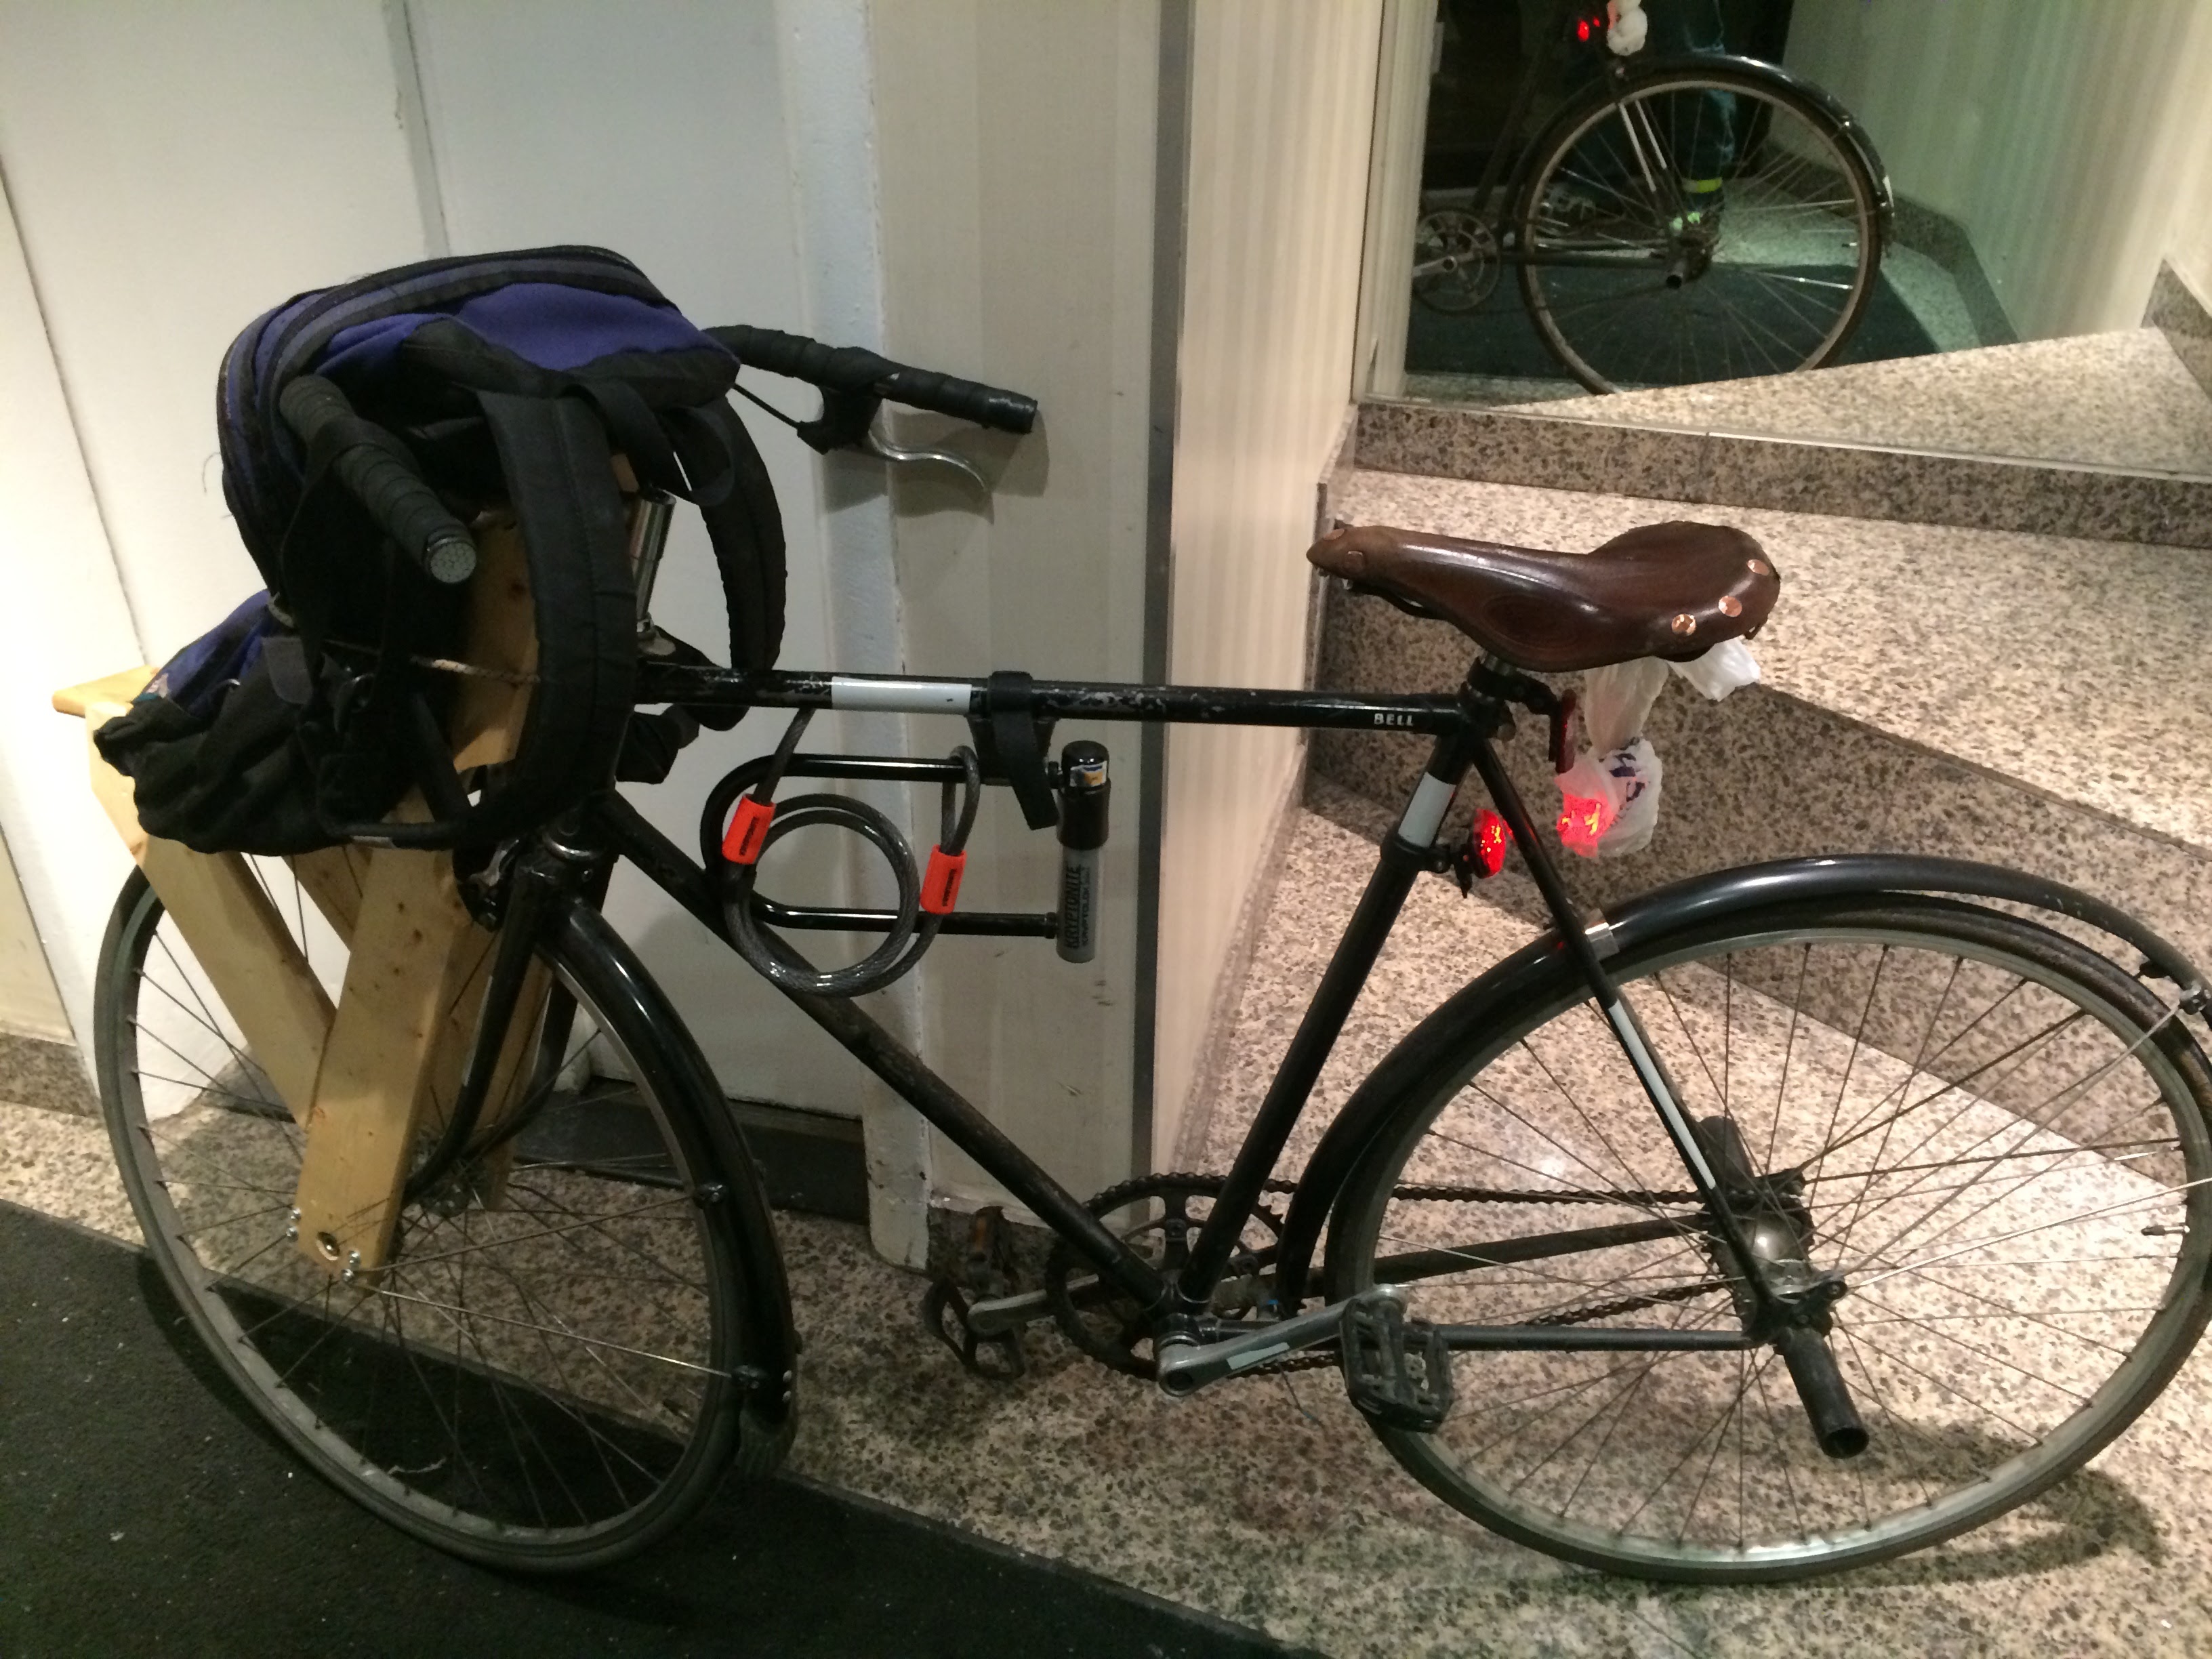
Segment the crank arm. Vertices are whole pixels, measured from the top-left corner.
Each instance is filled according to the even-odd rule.
[[[1041,1290],[978,1301],[969,1310],[968,1324],[977,1334],[996,1335],[1054,1317],[1046,1291]],[[1097,1286],[1098,1280],[1092,1279],[1076,1287],[1079,1292]]]
[[[1338,1302],[1297,1316],[1206,1345],[1170,1338],[1158,1344],[1157,1379],[1163,1392],[1181,1399],[1207,1385],[1295,1352],[1336,1340],[1346,1303]],[[1394,1287],[1380,1286],[1378,1292],[1403,1297]]]

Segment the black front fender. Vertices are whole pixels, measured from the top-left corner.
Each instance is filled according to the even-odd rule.
[[[1856,854],[1778,860],[1693,877],[1626,900],[1604,919],[1611,934],[1607,951],[1634,951],[1667,935],[1789,905],[1830,899],[1915,895],[2007,901],[2088,923],[2137,951],[2151,971],[2174,982],[2185,999],[2203,993],[2199,971],[2178,948],[2129,914],[2075,888],[2021,872],[1967,860],[1899,854]],[[1556,929],[1490,968],[1428,1015],[1362,1083],[1317,1145],[1293,1196],[1279,1252],[1278,1281],[1283,1307],[1292,1310],[1302,1297],[1323,1224],[1344,1186],[1402,1098],[1443,1081],[1435,1073],[1448,1064],[1455,1034],[1498,1023],[1530,1002],[1568,992],[1576,970]]]

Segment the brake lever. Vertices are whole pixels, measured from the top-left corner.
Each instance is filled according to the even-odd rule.
[[[878,427],[871,426],[857,446],[860,450],[894,466],[937,465],[951,468],[965,475],[980,491],[988,495],[991,487],[981,473],[966,458],[947,450],[931,448],[907,448],[893,443]]]

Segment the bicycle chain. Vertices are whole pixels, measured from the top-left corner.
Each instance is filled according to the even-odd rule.
[[[1421,1201],[1455,1201],[1541,1204],[1618,1204],[1638,1207],[1698,1203],[1700,1195],[1693,1190],[1589,1189],[1578,1188],[1520,1189],[1412,1184],[1393,1187],[1393,1198]],[[1093,1206],[1127,1190],[1133,1194],[1152,1182],[1188,1183],[1217,1193],[1228,1179],[1227,1176],[1193,1172],[1176,1172],[1137,1178],[1103,1191],[1091,1201]],[[1295,1194],[1300,1182],[1273,1176],[1263,1182],[1263,1192],[1284,1194]]]
[[[1692,1191],[1565,1189],[1514,1189],[1414,1184],[1393,1188],[1393,1198],[1410,1200],[1553,1204],[1618,1203],[1636,1206],[1680,1205],[1698,1202],[1700,1195]],[[1524,1322],[1530,1325],[1549,1328],[1583,1323],[1690,1299],[1727,1286],[1726,1281],[1712,1280],[1543,1316]],[[1109,1200],[1128,1200],[1155,1183],[1171,1183],[1217,1193],[1228,1177],[1197,1172],[1174,1172],[1127,1181],[1097,1194],[1090,1206],[1100,1214],[1118,1206]],[[1333,1348],[1316,1348],[1251,1367],[1238,1375],[1240,1380],[1339,1368],[1340,1359]],[[1263,1183],[1264,1192],[1295,1194],[1298,1182],[1272,1177]]]

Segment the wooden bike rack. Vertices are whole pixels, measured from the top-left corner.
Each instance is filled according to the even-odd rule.
[[[202,854],[146,834],[137,817],[131,782],[105,763],[88,737],[146,687],[155,671],[141,667],[55,693],[55,708],[85,718],[93,789],[306,1139],[295,1203],[297,1244],[306,1258],[337,1278],[373,1273],[390,1258],[404,1184],[418,1136],[438,1127],[456,1091],[471,1049],[495,936],[474,924],[461,899],[447,854],[344,845],[285,860],[350,954],[335,1006],[245,855]],[[538,656],[532,605],[521,538],[511,518],[488,516],[476,526],[480,562],[471,587],[465,661],[483,671],[461,678],[448,727],[458,769],[495,763],[512,757],[520,738]],[[489,1128],[514,1105],[528,1070],[550,980],[540,963],[527,980],[480,1122]],[[418,821],[428,813],[419,794],[410,793],[393,816]]]

